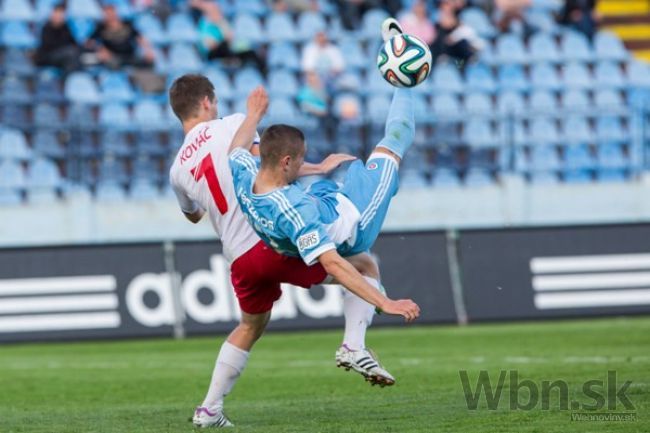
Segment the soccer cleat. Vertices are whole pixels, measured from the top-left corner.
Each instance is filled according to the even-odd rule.
[[[205,407],[197,407],[193,417],[192,422],[195,427],[203,428],[212,427],[216,428],[229,427],[234,427],[234,425],[221,410],[211,411]]]
[[[382,22],[381,29],[382,37],[384,41],[388,41],[390,39],[394,36],[403,33],[402,29],[398,21],[394,18],[391,17],[386,19]]]
[[[383,368],[375,355],[370,349],[352,350],[344,344],[336,351],[335,358],[337,367],[344,368],[347,372],[351,369],[361,374],[369,382],[373,385],[380,385],[381,387],[394,385],[395,381],[394,377]]]

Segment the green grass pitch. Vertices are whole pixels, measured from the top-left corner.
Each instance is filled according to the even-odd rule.
[[[368,341],[398,380],[395,387],[381,389],[367,385],[359,375],[334,368],[333,354],[340,341],[341,331],[286,333],[270,333],[263,338],[253,352],[246,371],[227,401],[226,412],[236,425],[235,432],[528,432],[650,432],[650,317],[591,320],[452,326],[417,326],[369,330]],[[13,345],[0,346],[0,432],[85,432],[192,432],[188,418],[204,395],[222,337],[209,338],[192,338],[184,341],[160,340]],[[633,381],[626,392],[635,407],[637,421],[571,421],[571,411],[558,410],[558,398],[552,398],[550,410],[509,410],[509,383],[506,379],[499,408],[489,411],[483,398],[477,410],[468,410],[458,372],[467,369],[473,387],[480,370],[488,370],[495,383],[500,370],[517,369],[521,379],[530,379],[539,384],[543,380],[566,380],[572,398],[592,402],[581,393],[583,382],[606,379],[608,370],[617,370],[619,385],[626,380]]]

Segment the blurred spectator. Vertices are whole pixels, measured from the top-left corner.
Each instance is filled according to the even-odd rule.
[[[66,22],[65,4],[57,4],[53,9],[46,24],[42,28],[39,46],[36,51],[34,60],[37,66],[51,66],[63,69],[65,74],[72,72],[80,67],[80,61],[79,61],[81,50],[77,44]]]
[[[266,68],[265,61],[253,50],[249,48],[244,48],[236,49],[233,45],[234,36],[230,25],[224,16],[219,6],[215,3],[208,0],[191,0],[191,6],[201,12],[201,16],[199,20],[199,32],[200,38],[199,49],[209,60],[218,59],[236,59],[244,63],[248,62],[252,63],[261,71],[265,74]]]
[[[530,29],[526,22],[524,14],[526,9],[532,5],[532,0],[495,0],[496,12],[496,16],[495,16],[497,28],[503,32],[514,31],[526,34],[530,33]],[[513,27],[518,24],[520,28]]]
[[[597,0],[566,0],[560,16],[560,23],[571,27],[583,33],[591,39],[595,33],[597,28],[598,16],[595,10]]]
[[[404,32],[416,36],[428,45],[432,44],[436,36],[435,28],[429,17],[425,0],[416,0],[413,4],[411,10],[400,17],[400,23]]]
[[[396,15],[402,8],[402,4],[401,0],[336,0],[336,2],[343,26],[347,30],[354,30],[359,28],[363,14],[369,10],[375,8],[383,8],[392,16]]]
[[[95,52],[98,61],[111,68],[117,69],[124,66],[152,67],[155,57],[155,53],[149,41],[139,33],[131,23],[123,21],[119,16],[115,6],[111,4],[103,5],[104,19],[98,25],[96,29],[87,42],[87,47]],[[138,52],[139,47],[143,51],[141,56]]]
[[[353,122],[361,120],[361,109],[360,105],[359,100],[355,95],[342,95],[339,100],[339,105],[338,110],[339,120]]]
[[[435,38],[431,48],[432,55],[434,63],[440,56],[445,55],[450,57],[464,64],[472,58],[483,47],[484,43],[477,34],[475,30],[461,23],[459,17],[461,11],[465,5],[465,0],[439,0],[438,22],[435,25]]]
[[[318,11],[319,9],[318,0],[272,0],[272,9],[277,12],[286,12],[288,11],[295,12]]]
[[[327,35],[323,32],[318,32],[315,36],[313,41],[307,44],[304,48],[302,54],[302,68],[305,73],[313,72],[318,73],[325,82],[326,87],[331,87],[333,81],[344,69],[345,65],[343,55],[339,47],[328,40]]]
[[[326,116],[328,113],[327,98],[327,93],[322,81],[316,72],[307,72],[305,75],[305,82],[303,86],[300,90],[297,96],[297,101],[303,112],[313,115],[320,118]]]

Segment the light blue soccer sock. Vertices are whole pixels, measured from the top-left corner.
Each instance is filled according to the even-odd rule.
[[[397,88],[395,89],[386,124],[385,135],[383,139],[377,144],[377,147],[384,147],[396,154],[401,158],[408,149],[413,143],[415,133],[414,104],[412,89]]]

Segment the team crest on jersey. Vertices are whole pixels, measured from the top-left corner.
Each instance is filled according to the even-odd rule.
[[[367,167],[368,170],[374,170],[378,168],[378,164],[376,162],[372,162],[368,164]]]
[[[320,243],[320,239],[319,235],[317,231],[312,231],[298,238],[298,248],[300,252],[311,248],[318,245]]]

